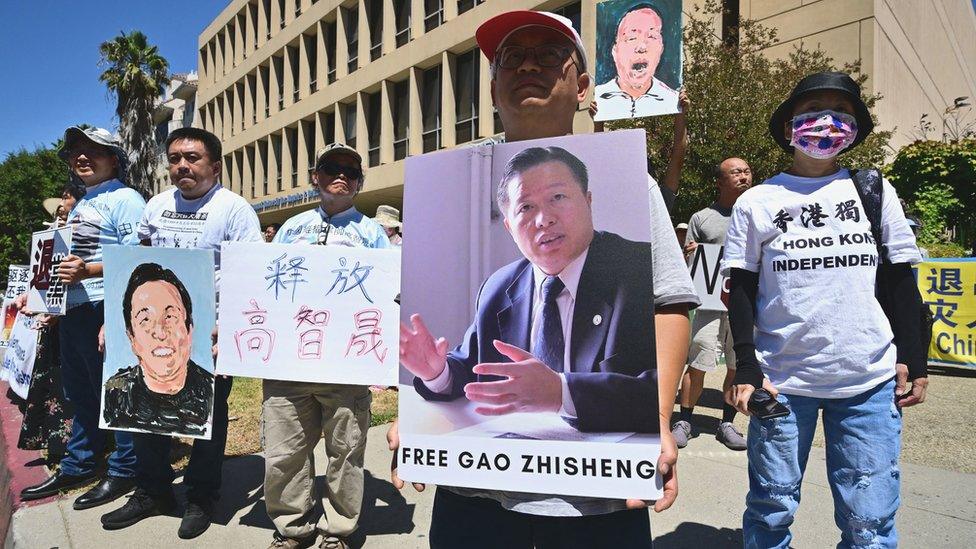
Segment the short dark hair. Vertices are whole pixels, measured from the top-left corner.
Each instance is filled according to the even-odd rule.
[[[61,194],[62,197],[67,194],[76,200],[80,200],[85,194],[82,187],[72,183],[68,183],[63,186]]]
[[[185,325],[189,329],[192,324],[192,303],[188,291],[173,271],[166,269],[155,263],[144,263],[137,266],[130,277],[123,298],[123,313],[126,330],[129,334],[133,334],[131,319],[132,304],[131,303],[134,292],[140,286],[148,282],[159,281],[169,283],[177,289],[186,312]]]
[[[273,227],[275,230],[276,231],[280,230],[281,224],[279,223],[271,223],[265,226],[265,230],[266,229],[269,227]]]
[[[203,143],[212,162],[217,162],[222,160],[222,146],[219,138],[214,134],[204,129],[191,127],[183,127],[175,130],[170,133],[165,142],[165,149],[167,154],[172,143],[176,141],[185,139],[199,141]]]
[[[508,161],[498,186],[496,198],[501,209],[506,208],[509,202],[508,191],[508,183],[523,172],[533,167],[552,161],[557,161],[565,165],[571,172],[584,193],[588,192],[588,173],[585,165],[575,155],[560,147],[550,146],[552,147],[532,147],[519,152]]]

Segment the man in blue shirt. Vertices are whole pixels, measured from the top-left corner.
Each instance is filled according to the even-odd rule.
[[[24,489],[20,494],[23,500],[44,498],[89,482],[96,477],[97,460],[106,444],[107,432],[99,428],[99,417],[103,356],[98,347],[98,334],[104,320],[103,307],[102,249],[104,245],[136,243],[136,229],[145,207],[145,202],[138,192],[125,184],[129,157],[111,134],[105,129],[69,127],[65,132],[63,144],[57,155],[70,165],[72,181],[84,185],[85,193],[68,216],[67,224],[72,228],[71,252],[59,265],[58,274],[67,286],[67,314],[60,320],[61,368],[65,397],[74,407],[71,437],[57,473],[41,484]],[[111,502],[132,489],[136,460],[131,433],[116,431],[115,448],[108,458],[107,475],[94,487],[75,500],[73,507],[78,511]]]
[[[271,548],[296,548],[312,546],[320,530],[325,535],[320,547],[343,549],[348,547],[346,538],[356,530],[362,505],[364,481],[364,457],[367,431],[369,427],[371,396],[367,386],[265,380],[263,411],[265,462],[264,494],[267,511],[276,528]],[[354,149],[339,142],[319,150],[312,179],[320,194],[320,204],[317,208],[295,215],[282,225],[272,242],[386,248],[392,247],[384,230],[377,222],[359,212],[353,205],[353,199],[363,186],[362,158]],[[311,452],[323,433],[328,461],[326,468],[326,494],[322,499],[324,514],[316,523],[313,519],[313,496],[314,465]]]

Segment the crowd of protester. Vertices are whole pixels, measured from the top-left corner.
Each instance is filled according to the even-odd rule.
[[[660,184],[647,175],[652,231],[657,379],[660,398],[662,497],[654,502],[562,496],[440,486],[435,493],[429,536],[431,547],[602,547],[612,533],[614,547],[651,547],[648,506],[661,513],[678,497],[677,453],[697,434],[693,411],[703,391],[704,376],[724,363],[724,404],[716,438],[730,449],[748,451],[750,484],[743,517],[743,540],[746,547],[787,547],[813,436],[821,411],[839,546],[895,547],[900,481],[898,470],[902,409],[925,401],[927,379],[924,351],[917,342],[919,297],[910,266],[927,254],[914,241],[921,222],[907,215],[893,188],[868,166],[855,171],[842,166],[838,156],[857,147],[873,131],[871,116],[854,81],[843,73],[817,73],[804,78],[769,118],[770,137],[792,157],[791,167],[755,186],[748,159],[730,157],[715,165],[716,201],[675,226],[670,216],[689,142],[686,115],[692,103],[682,90],[671,157]],[[110,244],[180,247],[179,229],[160,222],[163,211],[206,212],[205,238],[193,239],[194,248],[218,250],[224,240],[388,248],[402,244],[399,210],[384,204],[371,219],[355,208],[354,200],[365,184],[362,158],[354,148],[336,142],[318,151],[310,178],[321,199],[316,207],[262,228],[248,201],[222,185],[221,142],[202,128],[173,130],[164,144],[172,187],[146,201],[127,184],[128,156],[108,130],[68,127],[59,154],[72,173],[61,197],[48,203],[52,227],[73,227],[71,251],[56,273],[69,286],[67,315],[39,318],[39,349],[18,446],[44,450],[57,471],[43,483],[23,489],[22,499],[38,499],[95,483],[73,501],[75,510],[105,505],[131,493],[125,503],[101,516],[103,528],[114,531],[178,508],[172,486],[176,474],[169,463],[170,436],[100,430],[98,420],[103,354],[102,248]],[[263,384],[264,503],[275,530],[271,546],[344,548],[357,528],[363,501],[365,447],[371,396],[368,387],[266,380]],[[510,142],[572,134],[575,111],[590,95],[592,69],[581,38],[566,18],[550,13],[513,11],[484,22],[476,33],[479,46],[492,67],[492,97]],[[212,439],[196,440],[183,478],[188,492],[178,536],[191,540],[209,528],[220,493],[232,378],[217,375]],[[877,240],[831,253],[871,254],[877,261],[859,268],[782,271],[780,261],[810,256],[791,241],[838,236],[870,218],[868,202],[878,203]],[[725,245],[721,271],[731,279],[728,312],[697,311],[691,323],[688,313],[699,305],[685,260],[701,244]],[[325,433],[323,514],[315,512],[313,449]],[[757,418],[749,403],[762,393],[789,408],[787,416]],[[732,423],[737,413],[751,416],[745,435]],[[396,421],[387,435],[391,451],[400,445]],[[518,86],[521,76],[532,73],[538,91]],[[560,54],[540,56],[542,45]],[[680,411],[672,423],[676,396]],[[402,489],[394,468],[391,480]]]

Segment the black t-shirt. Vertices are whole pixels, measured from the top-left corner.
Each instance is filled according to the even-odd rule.
[[[146,385],[138,365],[122,369],[110,378],[105,385],[104,417],[108,427],[141,429],[156,433],[195,436],[204,436],[213,409],[214,375],[189,360],[187,367],[187,374],[184,386],[179,392],[171,395],[160,394],[150,390]]]

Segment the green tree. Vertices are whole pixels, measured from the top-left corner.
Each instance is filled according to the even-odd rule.
[[[693,104],[688,117],[690,145],[682,173],[680,191],[673,216],[676,221],[687,221],[693,213],[714,201],[716,194],[713,168],[725,158],[736,156],[745,159],[753,168],[755,184],[790,166],[791,157],[781,150],[768,134],[768,122],[774,110],[788,95],[797,82],[809,73],[831,70],[844,70],[862,85],[866,79],[858,64],[847,64],[839,67],[823,51],[797,47],[783,58],[773,59],[764,51],[776,44],[776,31],[751,20],[739,20],[739,46],[726,46],[715,34],[714,22],[722,17],[722,6],[714,0],[708,0],[688,14],[683,34],[684,43],[683,84]],[[611,123],[612,129],[643,128],[647,133],[648,154],[654,166],[659,167],[662,175],[671,152],[673,133],[671,117],[652,117]],[[885,157],[884,148],[891,135],[890,131],[876,131],[855,150],[841,157],[841,162],[852,167],[881,166]],[[880,99],[880,95],[867,95],[863,97],[869,109]]]
[[[59,196],[62,189],[69,179],[67,165],[57,157],[56,148],[41,147],[31,152],[24,149],[7,155],[0,165],[0,265],[2,280],[6,281],[6,266],[10,264],[28,264],[31,232],[44,229],[42,223],[51,219],[41,204],[44,199]]]
[[[117,98],[116,113],[119,120],[119,133],[123,148],[130,154],[129,183],[146,196],[150,196],[157,164],[157,148],[152,117],[156,99],[162,94],[164,88],[170,81],[167,60],[160,55],[156,46],[150,46],[145,35],[138,30],[128,34],[124,33],[100,45],[101,63],[106,68],[99,78]]]
[[[927,246],[950,243],[945,236],[947,227],[956,226],[956,243],[968,246],[976,233],[976,139],[970,138],[956,141],[917,141],[900,149],[894,160],[886,169],[886,175],[895,187],[899,195],[911,204],[913,211],[921,217],[923,228],[919,238],[921,244]]]

